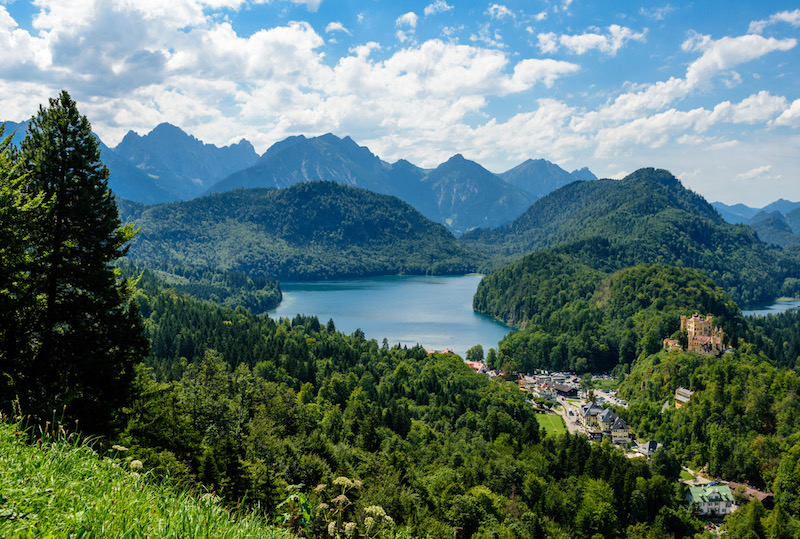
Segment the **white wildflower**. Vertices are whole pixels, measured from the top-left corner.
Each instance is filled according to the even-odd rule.
[[[334,479],[333,484],[338,486],[342,486],[346,487],[351,488],[355,485],[354,484],[349,478],[342,476],[341,476]]]
[[[372,505],[365,508],[364,512],[376,518],[380,519],[386,516],[385,510],[380,506],[376,505]]]

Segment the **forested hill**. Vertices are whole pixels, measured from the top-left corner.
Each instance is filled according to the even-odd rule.
[[[787,278],[798,275],[798,260],[761,242],[750,227],[728,224],[702,197],[688,190],[668,171],[642,168],[622,180],[602,180],[569,184],[534,203],[528,211],[508,225],[495,230],[481,230],[466,234],[462,239],[466,245],[495,256],[495,267],[520,255],[553,247],[570,254],[590,267],[608,272],[643,263],[662,263],[703,269],[738,302],[745,305],[769,300],[781,294],[793,294],[796,281]]]
[[[472,272],[477,266],[476,255],[460,245],[444,226],[431,222],[407,204],[396,198],[329,182],[301,183],[283,190],[267,189],[238,190],[187,201],[145,207],[133,204],[122,205],[122,220],[133,221],[141,230],[133,242],[128,257],[134,263],[204,267],[240,271],[252,276],[264,276],[287,280],[327,279],[389,274],[451,274]]]
[[[500,344],[500,361],[512,360],[520,370],[544,369],[598,372],[633,363],[638,356],[653,354],[661,349],[662,341],[680,329],[680,315],[690,315],[696,312],[713,315],[732,344],[744,333],[745,323],[735,302],[702,272],[694,269],[655,264],[635,266],[609,275],[586,266],[570,256],[552,250],[530,255],[484,278],[479,286],[474,299],[474,309],[524,328],[507,336]]]

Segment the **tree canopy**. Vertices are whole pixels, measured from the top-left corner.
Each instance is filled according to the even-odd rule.
[[[129,398],[134,365],[146,354],[148,348],[137,307],[128,300],[130,289],[128,282],[119,280],[111,263],[125,255],[128,243],[134,234],[133,226],[121,224],[113,196],[107,185],[108,171],[100,161],[98,143],[85,116],[81,115],[67,92],[62,92],[32,118],[19,152],[5,153],[18,159],[11,174],[3,174],[4,191],[13,193],[4,202],[4,212],[15,232],[8,256],[21,262],[18,279],[2,291],[5,301],[18,302],[24,324],[16,334],[10,332],[3,335],[3,358],[13,367],[6,373],[11,381],[3,397],[4,405],[17,398],[25,412],[45,416],[66,405],[69,415],[80,418],[92,432],[107,429],[113,413]],[[19,246],[25,254],[20,259]],[[19,201],[30,200],[27,206]]]

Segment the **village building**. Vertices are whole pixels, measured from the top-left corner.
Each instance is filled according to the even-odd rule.
[[[577,397],[577,388],[573,386],[562,383],[554,383],[553,388],[557,394],[559,396],[567,398],[572,397]]]
[[[687,501],[692,511],[701,516],[725,516],[736,508],[731,490],[728,485],[715,484],[713,485],[707,485],[690,487],[687,496]]]
[[[774,509],[774,494],[756,489],[746,484],[732,481],[726,483],[733,493],[739,488],[744,489],[744,494],[749,500],[757,499],[761,502],[765,509],[770,510]]]
[[[488,368],[487,368],[486,364],[480,361],[466,361],[467,366],[475,372],[479,374],[484,374],[488,372]]]
[[[635,450],[647,457],[652,456],[659,447],[662,447],[662,444],[657,442],[653,440],[650,440],[638,446],[639,447]]]
[[[579,419],[586,434],[590,437],[600,437],[607,436],[616,444],[627,443],[630,439],[630,429],[626,422],[616,414],[613,410],[600,407],[592,402],[588,402],[582,406],[579,412]]]
[[[689,403],[692,398],[695,392],[682,387],[676,388],[675,399],[675,407],[680,408],[685,405]]]
[[[520,375],[517,381],[519,388],[532,394],[534,397],[554,402],[557,402],[557,393],[552,384],[544,382],[543,383],[539,377]]]

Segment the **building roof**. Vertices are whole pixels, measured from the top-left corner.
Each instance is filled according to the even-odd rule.
[[[621,417],[617,416],[613,423],[612,422],[611,429],[614,430],[623,430],[628,429],[628,425]]]
[[[718,485],[708,486],[707,485],[691,487],[689,488],[688,499],[692,502],[702,503],[721,502],[729,502],[733,503],[733,497],[730,489],[728,485]]]
[[[588,417],[596,415],[602,411],[603,409],[592,402],[588,402],[581,407],[580,411],[580,415],[585,416],[583,417]]]

